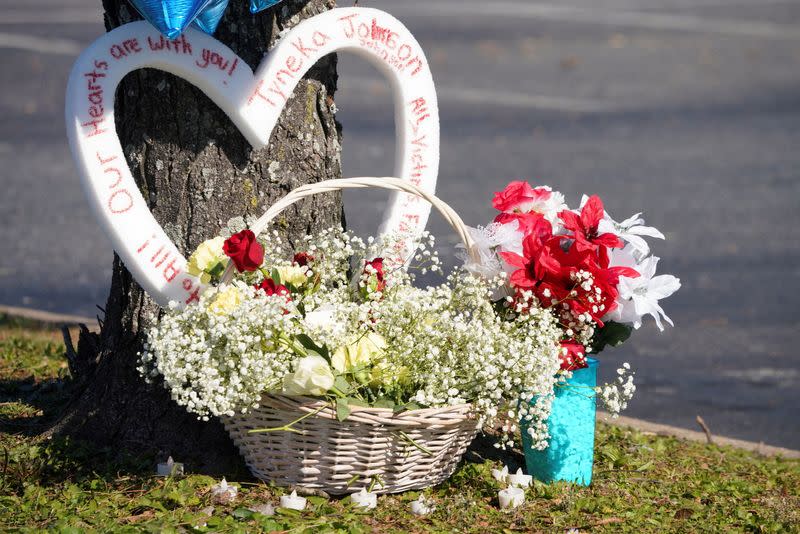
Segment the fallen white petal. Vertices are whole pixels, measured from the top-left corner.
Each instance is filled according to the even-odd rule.
[[[296,491],[292,491],[292,493],[288,496],[285,495],[280,497],[280,506],[283,508],[296,510],[301,511],[305,509],[307,503],[306,499],[297,495]]]
[[[375,493],[368,492],[363,487],[360,492],[351,494],[351,499],[357,507],[369,509],[373,509],[377,507],[377,494]]]
[[[506,489],[498,491],[498,498],[501,509],[507,509],[519,507],[524,503],[525,499],[524,489],[516,487],[510,487]]]
[[[523,473],[520,467],[515,474],[508,475],[507,479],[509,484],[509,485],[519,487],[521,488],[530,487],[532,483],[532,476],[523,474]]]
[[[219,484],[212,486],[211,491],[212,497],[218,502],[223,503],[227,503],[235,499],[238,494],[238,486],[233,486],[228,484],[226,479],[223,477]]]
[[[504,466],[502,470],[492,469],[491,472],[492,476],[498,481],[502,483],[506,483],[509,473],[508,467]]]
[[[418,499],[414,501],[412,501],[410,505],[412,514],[418,516],[423,516],[428,515],[435,510],[435,506],[432,506],[431,501],[426,499],[423,495],[420,495]]]
[[[253,512],[261,514],[265,516],[271,516],[275,515],[275,510],[273,505],[268,503],[264,503],[248,508]]]

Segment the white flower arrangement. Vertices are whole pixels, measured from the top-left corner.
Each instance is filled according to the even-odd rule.
[[[240,271],[233,282],[210,287],[196,304],[182,309],[173,306],[149,333],[140,370],[152,379],[159,375],[177,403],[204,419],[244,413],[258,406],[264,393],[325,398],[335,403],[340,417],[345,420],[352,406],[365,405],[403,410],[469,404],[480,425],[502,428],[511,438],[521,418],[529,421],[536,447],[546,447],[549,400],[559,379],[561,331],[555,316],[530,299],[522,313],[496,305],[490,296],[506,282],[502,274],[487,280],[460,269],[450,274],[440,286],[416,288],[413,273],[385,265],[369,251],[389,249],[386,242],[363,241],[339,229],[330,229],[305,239],[300,253],[292,256],[276,233],[258,241],[242,230],[225,241],[225,250]],[[441,271],[431,237],[425,235],[415,260],[417,270]],[[218,283],[219,268],[208,275]]]

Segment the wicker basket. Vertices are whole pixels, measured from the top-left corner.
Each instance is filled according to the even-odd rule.
[[[469,404],[437,409],[416,410],[395,414],[390,410],[373,408],[355,408],[345,422],[338,421],[332,404],[308,398],[265,395],[260,408],[247,415],[222,419],[225,426],[254,476],[281,486],[293,486],[320,489],[332,494],[350,493],[370,486],[376,480],[374,492],[393,493],[432,486],[444,481],[451,475],[478,430],[474,419],[469,417]],[[313,414],[292,426],[297,432],[280,431],[250,434],[253,429],[280,427],[309,414]]]
[[[393,493],[432,486],[446,480],[452,473],[479,429],[468,404],[442,408],[414,410],[396,414],[388,409],[355,407],[345,422],[338,421],[333,403],[311,398],[265,394],[258,408],[246,414],[222,418],[223,423],[255,477],[278,485],[319,489],[332,494],[352,493],[374,485],[374,492]],[[301,199],[316,194],[350,188],[378,187],[417,195],[429,201],[455,229],[470,253],[474,255],[474,243],[459,216],[445,203],[407,181],[395,178],[352,178],[321,182],[300,187],[273,205],[251,228],[256,235],[264,230],[273,218],[286,208]],[[228,281],[233,274],[230,265],[221,279]],[[294,422],[292,430],[250,431],[282,428]]]

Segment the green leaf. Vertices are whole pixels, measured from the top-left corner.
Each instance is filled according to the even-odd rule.
[[[405,404],[397,404],[394,409],[395,413],[401,413],[407,411],[417,410],[423,407],[416,402],[412,401]]]
[[[323,345],[321,348],[321,354],[324,359],[330,363],[332,362],[330,354],[330,352],[327,346]]]
[[[633,330],[632,326],[610,321],[605,323],[604,327],[596,331],[592,341],[593,353],[599,353],[608,346],[616,347],[619,346],[629,339]]]
[[[271,517],[265,516],[256,516],[256,521],[263,530],[267,532],[271,532],[285,530],[284,525],[280,523]]]
[[[651,460],[638,467],[638,468],[635,470],[640,472],[645,471],[653,467],[654,463],[652,460]]]
[[[370,407],[369,403],[357,398],[352,397],[348,397],[348,402],[351,407],[353,406],[360,407]]]
[[[290,293],[295,294],[300,292],[298,288],[294,285],[288,282],[282,284],[288,289]]]
[[[633,331],[633,327],[631,326],[613,322],[606,327],[610,327],[609,331],[605,333],[608,344],[617,347],[629,339]]]
[[[306,498],[309,503],[315,506],[321,506],[327,504],[328,504],[329,500],[322,497],[316,496],[308,496]]]
[[[172,490],[165,497],[165,499],[174,503],[178,505],[185,505],[187,496],[183,493],[176,490]]]
[[[376,408],[381,408],[395,410],[396,408],[396,403],[391,399],[385,397],[381,397],[372,404]]]
[[[276,285],[281,285],[281,279],[279,271],[275,268],[274,267],[271,271],[270,275],[272,279]]]
[[[346,420],[352,411],[347,398],[336,398],[336,412],[337,418],[340,422]]]
[[[234,518],[243,519],[248,519],[252,518],[254,514],[251,510],[244,508],[237,508],[232,514]]]
[[[301,344],[304,348],[309,349],[316,349],[318,348],[315,342],[306,334],[299,334],[295,337]]]
[[[340,375],[335,378],[334,387],[347,395],[351,389],[351,385],[344,376]]]
[[[223,273],[227,265],[223,262],[217,262],[214,266],[206,270],[207,273],[214,278],[216,278],[223,274]]]
[[[330,356],[327,347],[316,344],[308,335],[304,334],[299,334],[295,337],[307,351],[310,354],[314,354],[323,357],[326,361],[330,362]]]

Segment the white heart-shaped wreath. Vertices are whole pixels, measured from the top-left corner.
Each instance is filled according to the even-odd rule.
[[[148,294],[163,307],[172,300],[184,305],[197,299],[204,286],[185,271],[186,261],[151,213],[130,172],[115,127],[113,99],[117,86],[126,74],[139,68],[155,68],[180,76],[203,90],[227,114],[255,149],[267,144],[286,102],[305,73],[323,56],[338,51],[351,51],[371,61],[388,77],[394,90],[396,127],[398,139],[395,175],[434,192],[439,165],[439,131],[438,108],[433,80],[426,58],[418,42],[402,23],[383,11],[366,8],[337,8],[303,21],[283,36],[253,75],[247,64],[222,43],[203,33],[191,29],[174,41],[167,40],[146,22],[129,23],[99,38],[81,54],[71,72],[66,95],[66,120],[69,143],[95,216],[110,238],[117,253]],[[391,197],[380,232],[407,232],[412,236],[424,230],[431,206],[419,197],[398,192]],[[395,260],[404,261],[403,252]]]

